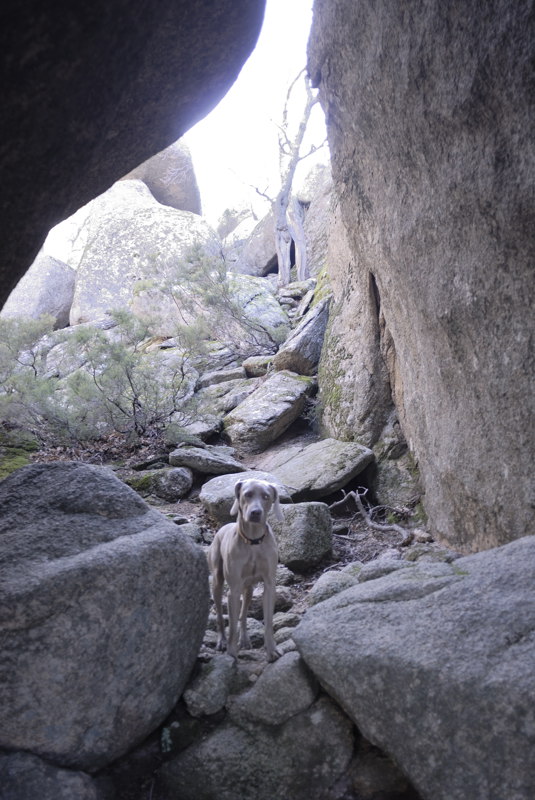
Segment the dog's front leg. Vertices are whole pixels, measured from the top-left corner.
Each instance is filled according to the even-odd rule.
[[[251,644],[247,630],[247,613],[251,601],[253,590],[253,586],[246,586],[243,592],[240,616],[240,632],[239,645],[240,649],[251,649]]]
[[[273,618],[275,599],[275,584],[269,581],[264,582],[263,604],[264,626],[264,644],[269,662],[274,661],[281,656],[281,652],[276,647],[273,634]]]
[[[224,651],[227,646],[227,641],[225,633],[225,626],[222,608],[222,600],[224,584],[223,576],[221,570],[215,570],[213,575],[212,584],[212,594],[216,611],[218,631],[217,651]]]
[[[232,657],[237,658],[238,652],[238,628],[240,604],[240,597],[241,593],[235,589],[229,589],[228,597],[227,601],[228,605],[229,623],[229,634],[227,651]]]

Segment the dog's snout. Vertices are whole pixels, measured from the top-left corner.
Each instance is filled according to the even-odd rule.
[[[258,507],[254,507],[250,509],[249,510],[249,517],[251,521],[260,521],[262,517],[262,509]]]

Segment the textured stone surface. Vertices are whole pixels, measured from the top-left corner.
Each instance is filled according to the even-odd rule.
[[[331,210],[332,178],[330,164],[318,164],[308,174],[303,184],[297,191],[297,199],[307,206],[304,221],[304,227],[306,239],[307,259],[308,270],[312,276],[318,276],[327,265],[327,258],[329,235],[332,222]]]
[[[233,445],[251,452],[261,452],[274,441],[299,417],[305,406],[306,400],[314,385],[313,379],[287,371],[281,371],[273,374],[231,412],[224,419],[225,434]]]
[[[267,356],[254,356],[244,360],[242,365],[245,370],[248,377],[260,377],[265,375],[268,371],[273,361],[273,355],[269,355]]]
[[[273,453],[267,453],[265,457],[261,457],[258,462],[261,467],[273,473],[281,483],[293,485],[296,490],[295,498],[299,500],[313,500],[328,496],[345,486],[375,460],[373,452],[367,448],[354,442],[344,442],[329,438],[312,443],[291,444],[286,448],[282,447]]]
[[[199,388],[204,388],[213,385],[226,382],[232,380],[244,379],[246,376],[246,372],[242,365],[224,370],[217,370],[203,373],[199,381]]]
[[[191,212],[198,215],[202,214],[200,194],[189,149],[185,143],[179,140],[141,164],[124,176],[125,180],[139,179],[144,182],[154,197],[159,203],[170,206],[176,209]]]
[[[457,559],[453,564],[417,564],[377,579],[361,583],[310,609],[292,635],[303,657],[321,683],[354,720],[364,736],[391,756],[426,800],[502,800],[526,800],[535,794],[535,710],[532,702],[535,691],[535,590],[534,585],[535,537],[531,536],[493,550]]]
[[[455,546],[468,550],[485,548],[514,539],[533,529],[532,474],[535,428],[530,420],[534,350],[531,340],[534,298],[533,175],[534,171],[532,58],[535,38],[530,3],[499,0],[483,10],[456,0],[446,5],[428,2],[414,10],[401,4],[319,0],[315,5],[308,66],[326,112],[335,191],[349,238],[350,260],[340,261],[333,279],[341,323],[332,322],[333,348],[339,351],[338,399],[334,384],[324,387],[333,433],[342,438],[365,427],[363,411],[384,406],[384,377],[377,371],[378,335],[405,436],[420,465],[428,514],[435,531]],[[363,305],[370,322],[368,333],[358,320]],[[382,423],[367,423],[370,440]],[[347,283],[349,296],[342,298],[342,284]]]
[[[282,506],[283,521],[274,519],[271,524],[279,546],[279,559],[282,564],[295,571],[301,571],[309,569],[315,566],[332,550],[332,521],[327,504],[317,502],[289,504]]]
[[[207,223],[196,215],[162,205],[156,201],[144,183],[138,180],[118,181],[91,204],[91,210],[86,222],[88,242],[77,270],[75,291],[70,317],[71,326],[97,318],[110,309],[132,306],[132,310],[141,316],[158,316],[160,325],[154,329],[155,334],[170,335],[174,332],[173,321],[184,321],[172,298],[161,293],[157,286],[171,280],[176,273],[176,263],[183,260],[194,245],[201,246],[206,253],[215,255],[218,250],[217,236]],[[140,282],[147,281],[155,287],[141,290]]]
[[[311,311],[310,310],[286,340],[274,357],[273,362],[274,368],[278,370],[286,369],[304,375],[312,375],[316,373],[322,349],[329,313],[330,297],[319,302]]]
[[[225,415],[233,409],[255,390],[259,384],[258,379],[238,379],[211,385],[198,391],[194,396],[193,401],[196,411],[199,416],[209,415],[218,416],[222,420]]]
[[[152,3],[97,0],[87,5],[60,1],[44,10],[36,1],[11,10],[2,29],[2,79],[3,91],[0,137],[4,147],[0,159],[1,213],[4,229],[0,257],[0,306],[34,258],[48,231],[140,163],[170,145],[214,107],[234,81],[257,40],[265,4],[260,0],[227,0],[216,5],[210,0],[156,0]]]
[[[229,272],[227,276],[230,298],[244,316],[246,323],[242,337],[247,336],[251,341],[251,345],[245,355],[263,355],[267,352],[274,352],[286,339],[290,331],[289,321],[285,311],[279,304],[268,281],[264,278],[247,275],[242,275]]]
[[[1,800],[55,800],[104,800],[104,796],[100,792],[91,777],[83,773],[58,768],[46,763],[38,757],[29,753],[15,753],[11,754],[0,754],[0,796]]]
[[[315,678],[309,671],[300,655],[296,651],[285,655],[267,667],[249,691],[241,694],[230,703],[229,710],[231,719],[237,722],[243,720],[270,725],[280,725],[295,715],[307,709],[315,700],[320,689]]]
[[[205,448],[191,447],[181,447],[173,451],[169,455],[169,461],[171,465],[188,467],[197,472],[215,475],[229,473],[235,473],[245,469],[245,467],[229,455],[221,453],[218,449],[207,446]]]
[[[271,210],[254,228],[249,234],[232,267],[235,272],[257,276],[265,276],[272,270],[277,271],[277,261],[275,239],[275,227],[273,214]]]
[[[312,606],[325,600],[358,583],[358,574],[354,574],[347,572],[331,570],[322,574],[314,584],[307,595],[307,603]]]
[[[4,712],[0,720],[0,748],[29,750],[61,766],[90,771],[110,762],[144,739],[167,716],[186,684],[203,637],[208,611],[208,584],[205,554],[157,511],[151,510],[141,498],[106,469],[73,462],[25,466],[0,483],[0,560],[2,565],[0,588],[0,701]]]
[[[370,448],[377,440],[386,423],[392,408],[391,390],[387,367],[377,344],[380,337],[380,328],[372,280],[366,272],[359,269],[357,258],[352,250],[338,201],[334,196],[328,255],[328,274],[333,293],[324,344],[318,369],[319,401],[322,430],[330,436],[346,440],[355,439]]]
[[[195,717],[214,714],[223,709],[227,701],[232,685],[236,680],[237,666],[236,659],[226,654],[216,654],[209,662],[200,664],[197,673],[184,692],[184,700],[189,713]]]
[[[153,478],[152,485],[152,491],[158,496],[170,502],[174,502],[187,495],[191,488],[193,483],[193,475],[191,470],[186,466],[178,466],[174,468],[158,470]]]
[[[328,698],[323,697],[303,712],[297,714],[280,726],[240,726],[231,722],[224,723],[204,739],[193,744],[159,770],[157,787],[163,796],[180,796],[181,800],[233,800],[250,797],[253,786],[255,800],[307,800],[324,797],[329,789],[345,771],[351,758],[353,747],[353,737],[350,721]]]
[[[74,293],[75,281],[75,272],[71,267],[41,252],[9,296],[1,312],[3,317],[19,317],[24,316],[36,318],[44,314],[51,314],[55,319],[55,328],[62,328],[69,324],[69,316]]]

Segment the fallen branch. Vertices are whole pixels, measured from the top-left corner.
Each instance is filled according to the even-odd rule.
[[[362,497],[364,497],[368,490],[364,488],[361,495],[358,491],[352,491],[345,493],[343,499],[330,505],[328,509],[332,510],[346,503],[348,499],[352,499],[355,503],[359,512],[367,525],[372,529],[384,532],[393,531],[399,533],[403,536],[400,546],[405,546],[411,543],[413,537],[413,533],[394,523],[388,524],[384,524],[373,521],[370,515],[366,510],[362,502]]]

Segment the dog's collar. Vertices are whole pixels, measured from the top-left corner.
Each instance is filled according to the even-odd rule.
[[[238,524],[237,529],[239,536],[246,542],[251,545],[259,545],[265,539],[267,531],[260,537],[255,539],[250,538],[245,535]]]

